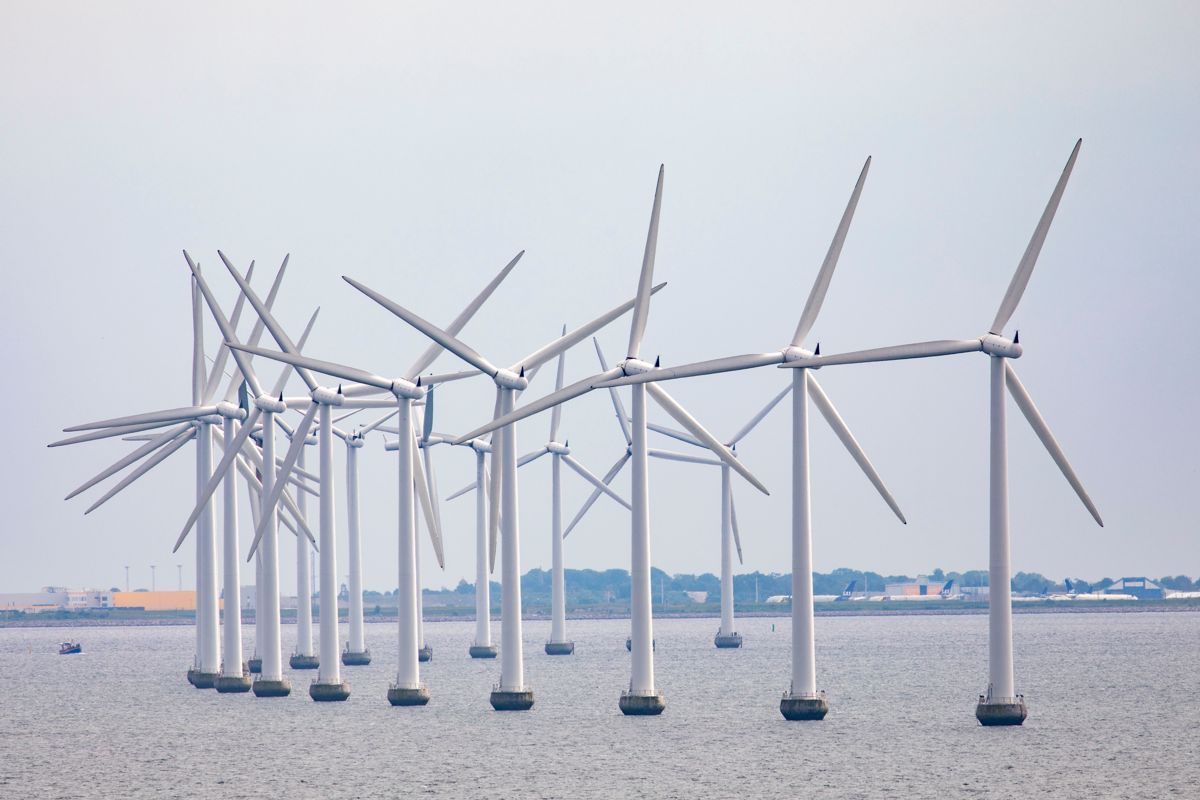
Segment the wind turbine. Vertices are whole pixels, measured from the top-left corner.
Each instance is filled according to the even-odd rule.
[[[622,693],[618,704],[624,713],[634,715],[657,715],[665,708],[665,702],[654,681],[651,604],[646,422],[646,398],[648,394],[681,425],[704,443],[737,472],[766,494],[766,488],[722,445],[660,387],[637,385],[632,390],[633,423],[631,433],[632,491],[631,574],[631,642],[632,666],[629,690]],[[660,167],[635,303],[626,358],[611,370],[586,378],[513,411],[511,393],[492,422],[463,436],[459,441],[466,441],[493,430],[513,430],[512,423],[586,393],[610,380],[653,370],[653,365],[639,359],[641,343],[647,322],[660,213],[664,170]],[[512,436],[503,433],[506,475],[515,472],[515,455],[511,446]],[[507,525],[515,527],[515,484],[514,494],[503,515]],[[507,573],[508,558],[506,549],[505,569]]]
[[[388,701],[395,706],[426,705],[430,697],[428,689],[420,679],[418,655],[418,589],[414,509],[414,486],[428,513],[432,504],[427,497],[424,480],[414,480],[421,470],[419,459],[413,459],[417,443],[412,435],[413,402],[425,398],[425,385],[472,376],[470,372],[436,376],[419,376],[441,352],[442,346],[435,344],[427,348],[409,370],[406,377],[389,379],[351,367],[301,356],[284,347],[281,353],[243,347],[230,343],[234,349],[263,356],[295,366],[391,393],[398,408],[398,425],[402,438],[408,436],[412,446],[399,446],[399,549],[398,616],[399,662],[396,682],[388,689]],[[460,330],[513,268],[523,253],[518,253],[449,326],[454,333]],[[443,559],[439,531],[435,543],[440,563]],[[430,522],[431,531],[436,531],[436,524]],[[336,586],[331,594],[336,598]]]
[[[297,616],[295,649],[289,659],[289,665],[292,669],[301,670],[319,669],[319,656],[314,652],[313,633],[310,543],[302,539],[296,539],[296,602]],[[305,437],[305,447],[300,450],[296,463],[297,470],[306,469],[306,448],[317,445],[317,436],[310,434]],[[289,441],[293,441],[294,429],[281,418],[276,421]],[[301,513],[308,522],[305,499],[302,491],[296,498]],[[304,342],[298,342],[297,346],[303,350]],[[285,368],[284,377],[290,372],[291,368]]]
[[[389,299],[349,277],[343,276],[346,281],[441,346],[457,355],[473,367],[492,379],[497,388],[493,419],[487,430],[497,430],[492,441],[494,467],[491,476],[492,527],[501,525],[503,554],[501,609],[501,678],[489,697],[495,710],[528,710],[534,703],[533,690],[524,683],[522,640],[516,445],[515,429],[496,424],[496,420],[512,412],[516,394],[527,388],[530,379],[542,365],[634,307],[635,300],[628,301],[587,324],[549,343],[507,368],[498,367],[456,337],[452,331],[441,330]],[[645,302],[665,284],[651,288],[648,276],[641,290]],[[456,440],[455,444],[462,444],[487,432],[482,430]],[[496,463],[497,447],[501,458]],[[495,508],[499,496],[500,509]]]
[[[349,571],[349,631],[346,647],[341,656],[342,663],[347,666],[365,666],[371,662],[370,649],[366,646],[363,616],[362,569],[358,477],[358,451],[364,446],[364,437],[397,413],[391,412],[369,425],[351,433],[345,432],[334,425],[333,432],[346,445],[348,545]]]
[[[194,280],[192,286],[193,355],[192,374],[192,403],[190,407],[163,410],[71,427],[66,432],[85,431],[80,435],[50,443],[51,447],[126,435],[170,426],[166,431],[153,434],[151,439],[67,495],[69,499],[133,464],[143,461],[83,513],[88,515],[194,438],[197,442],[197,492],[203,485],[211,469],[211,426],[223,419],[237,419],[245,414],[228,397],[222,402],[213,402],[221,378],[227,352],[222,349],[215,360],[211,374],[205,375],[202,307]],[[192,667],[188,671],[188,681],[198,688],[213,688],[221,664],[216,578],[216,545],[211,509],[206,502],[200,509],[200,533],[197,538],[196,563],[197,588],[196,651]],[[242,305],[239,301],[234,308],[234,320],[240,316]],[[273,284],[273,291],[277,289],[283,273],[282,267]]]
[[[980,351],[990,356],[989,620],[989,678],[986,693],[979,696],[975,717],[985,726],[1022,724],[1028,713],[1023,695],[1016,693],[1013,669],[1010,546],[1009,537],[1005,394],[1006,388],[1057,466],[1095,521],[1103,527],[1101,516],[1010,362],[1023,354],[1017,333],[1010,340],[1002,335],[1025,291],[1081,147],[1081,138],[1075,145],[1019,263],[988,332],[976,339],[931,341],[828,356],[811,356],[786,365],[804,372],[819,366],[919,358]]]
[[[561,406],[556,406],[552,412],[549,438],[546,444],[516,460],[518,469],[549,453],[552,457],[551,488],[552,589],[551,598],[551,637],[545,644],[546,655],[571,655],[574,651],[574,642],[566,640],[565,625],[565,575],[563,555],[563,535],[561,509],[561,467],[564,463],[594,487],[594,491],[608,495],[627,509],[631,509],[630,504],[618,495],[572,456],[568,443],[558,442],[558,434],[561,421]],[[565,363],[565,352],[559,353],[555,391],[561,390],[563,386]],[[449,500],[477,489],[480,482],[477,473],[477,480],[450,496]],[[564,324],[562,334],[567,332]]]
[[[827,697],[816,688],[812,573],[811,502],[808,437],[808,403],[810,396],[829,424],[888,505],[903,523],[904,517],[863,450],[814,378],[805,369],[793,373],[792,388],[793,431],[792,542],[792,671],[790,687],[781,700],[780,712],[788,720],[822,720],[828,710]],[[599,386],[644,385],[652,391],[657,381],[783,364],[811,355],[802,346],[818,315],[844,243],[870,164],[871,158],[867,158],[808,298],[791,342],[780,351],[737,356],[672,368],[641,368],[597,382]],[[739,464],[731,454],[724,461],[736,470]],[[713,444],[696,436],[711,448]],[[729,453],[723,446],[718,454]]]

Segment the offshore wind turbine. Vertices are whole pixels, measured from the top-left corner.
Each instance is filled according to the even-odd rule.
[[[496,424],[495,420],[512,412],[516,394],[527,388],[532,377],[543,364],[595,332],[634,307],[635,300],[628,301],[585,325],[552,341],[507,368],[498,367],[456,337],[453,332],[440,329],[375,291],[343,275],[345,280],[407,323],[493,380],[497,389],[493,420],[486,430],[496,430],[492,440],[494,467],[491,478],[492,525],[502,526],[501,679],[491,692],[490,701],[495,710],[528,710],[534,703],[533,690],[524,683],[522,640],[516,440],[515,428]],[[642,291],[646,300],[663,285],[651,288],[648,278]],[[455,440],[460,445],[483,434],[481,430]],[[495,462],[498,447],[500,458]],[[499,496],[500,508],[495,507]]]
[[[425,480],[415,480],[421,471],[420,460],[413,457],[417,442],[413,436],[413,403],[425,397],[425,385],[472,376],[471,371],[439,376],[419,376],[443,350],[437,343],[427,347],[408,371],[408,377],[389,379],[351,367],[301,356],[287,351],[279,353],[230,345],[235,349],[260,355],[295,366],[391,393],[399,412],[398,426],[402,437],[409,437],[412,446],[398,448],[399,460],[398,504],[399,510],[398,661],[397,678],[386,693],[392,706],[427,705],[430,696],[427,686],[420,680],[418,646],[418,608],[414,503],[414,486],[428,513],[431,505],[425,490]],[[461,329],[517,263],[523,253],[518,253],[448,327],[455,333]],[[437,523],[430,521],[430,530],[436,534],[435,545],[440,563],[444,560]]]
[[[1028,713],[1023,695],[1016,693],[1013,667],[1011,581],[1005,394],[1006,389],[1089,513],[1101,527],[1104,522],[1046,422],[1010,363],[1023,354],[1017,333],[1010,339],[1002,335],[1025,291],[1080,150],[1081,138],[1075,145],[1019,263],[987,333],[975,339],[931,341],[828,356],[812,356],[785,365],[806,373],[808,368],[839,364],[862,363],[948,355],[978,351],[989,355],[990,368],[989,597],[989,669],[986,693],[980,695],[976,707],[976,718],[985,726],[1022,724]]]
[[[632,390],[633,421],[630,454],[632,466],[631,595],[631,643],[632,663],[629,689],[621,694],[618,704],[623,713],[633,715],[658,715],[665,707],[665,700],[654,682],[650,571],[649,520],[649,499],[646,432],[646,396],[650,396],[680,424],[705,444],[736,471],[764,493],[766,489],[728,450],[660,387],[637,385]],[[614,379],[653,370],[653,365],[641,360],[639,354],[648,316],[661,206],[664,171],[660,166],[639,280],[626,358],[611,370],[586,378],[513,411],[511,394],[493,421],[463,436],[459,441],[466,441],[494,430],[511,430],[514,422],[584,394]],[[506,475],[515,473],[515,456],[509,443],[513,437],[505,433],[502,438],[506,452]],[[510,508],[506,505],[504,514],[507,524],[515,526],[515,493]]]
[[[780,704],[781,715],[790,720],[820,720],[828,713],[828,699],[816,686],[812,569],[811,497],[808,434],[808,402],[810,397],[854,459],[898,518],[905,523],[903,514],[866,455],[828,398],[807,369],[794,372],[791,386],[793,419],[792,451],[793,471],[792,502],[792,657],[791,683]],[[870,166],[871,158],[867,158],[805,305],[791,342],[779,351],[729,357],[672,368],[646,368],[601,382],[601,386],[642,385],[653,388],[656,381],[740,370],[769,365],[784,365],[810,355],[803,345],[818,315],[839,257]],[[737,460],[732,457],[725,462],[736,469]]]
[[[516,460],[518,469],[549,453],[552,457],[551,490],[551,532],[552,552],[551,635],[544,648],[547,655],[571,655],[574,651],[574,642],[566,639],[565,598],[565,574],[563,552],[563,535],[561,508],[561,467],[564,463],[594,487],[595,492],[606,494],[631,511],[630,504],[609,488],[607,484],[589,471],[571,455],[568,442],[559,442],[558,435],[561,422],[561,406],[555,406],[552,412],[549,438],[546,444]],[[565,351],[558,356],[555,391],[561,390],[563,386],[565,363]],[[450,496],[450,500],[478,488],[478,474],[477,480]],[[566,334],[565,324],[561,334]]]

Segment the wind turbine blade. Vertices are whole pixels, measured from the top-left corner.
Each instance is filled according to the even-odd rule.
[[[660,459],[690,463],[720,466],[723,462],[718,459],[692,455],[671,451],[653,448],[649,448],[646,455]],[[706,446],[701,443],[701,447]]]
[[[206,369],[203,339],[203,306],[194,278],[191,287],[193,335],[192,392],[192,405],[199,406],[203,401],[202,397],[206,378]]]
[[[582,519],[587,512],[598,499],[602,493],[599,489],[595,489],[569,524],[564,530],[563,536],[564,540]],[[621,470],[631,457],[629,449],[617,460],[606,474],[602,480],[607,486]]]
[[[614,388],[609,388],[608,392],[620,427],[627,444],[632,445],[632,437],[629,420],[618,392]],[[608,372],[609,368],[597,339],[593,337],[594,345],[602,371]]]
[[[540,412],[592,390],[599,382],[613,378],[623,373],[620,368],[614,368],[606,372],[586,378],[555,392],[521,406],[502,418],[495,419],[483,426],[457,439],[454,443],[461,444]]]
[[[216,322],[224,340],[228,343],[236,340],[236,333],[226,318],[204,278],[186,250],[183,254],[190,270]],[[262,388],[249,364],[249,359],[234,353],[234,358],[240,371],[256,397],[261,396]],[[231,391],[235,391],[231,385]]]
[[[88,514],[106,502],[143,475],[148,472],[180,448],[195,436],[195,429],[191,428],[179,435],[168,445],[160,450],[132,471],[128,475],[85,510],[84,515]]]
[[[362,408],[357,408],[332,419],[333,424],[337,424],[359,413],[365,409]]]
[[[488,519],[489,531],[489,573],[494,573],[496,560],[501,510],[501,486],[502,468],[499,462],[502,441],[505,431],[501,428],[493,435],[491,456],[492,466],[490,473],[485,466],[485,476],[488,480],[487,489],[488,493],[489,515]]]
[[[660,216],[665,167],[660,165],[641,271],[639,278],[638,289],[627,352],[627,356],[632,359],[638,359],[649,312],[650,290],[652,283]]]
[[[316,552],[320,552],[318,541],[295,502],[294,498],[285,490],[280,497],[280,501],[287,515],[281,514],[279,518],[284,524],[289,515],[295,524],[289,527],[295,533],[303,533]]]
[[[869,480],[902,523],[907,524],[907,520],[864,451],[857,441],[812,374],[808,372],[807,380],[813,402]]]
[[[252,354],[294,366],[297,370],[304,369],[307,373],[309,370],[333,377],[363,383],[389,391],[394,386],[394,381],[356,368],[312,358],[297,354],[254,348],[236,344],[230,344],[234,350]]]
[[[699,447],[705,447],[704,443],[689,434],[655,423],[647,422],[647,428],[653,431],[677,440],[686,443]]]
[[[216,413],[216,405],[205,406],[183,407],[139,414],[73,426],[64,428],[63,432],[73,432],[156,423],[168,424],[195,419]]]
[[[818,316],[840,256],[872,159],[868,157],[863,167],[818,274],[806,303],[791,343],[792,347],[801,347]]]
[[[227,471],[237,458],[244,444],[249,437],[261,412],[255,405],[251,410],[246,420],[240,427],[230,446],[226,448],[220,461],[209,477],[198,498],[197,503],[185,523],[172,550],[175,553],[183,543],[192,527],[208,504],[210,499],[220,485]]]
[[[1079,139],[1073,149],[1014,274],[989,331],[999,335],[1018,305],[1026,288],[1056,212],[1080,150],[1083,139]]]
[[[170,422],[158,422],[121,426],[95,431],[51,442],[46,446],[52,448],[107,438],[127,436],[129,434],[165,427],[171,424]]]
[[[317,307],[311,316],[300,338],[296,344],[296,350],[297,354],[301,353],[306,344],[307,340],[321,308]],[[282,394],[293,370],[289,367],[285,366],[272,390],[272,396],[276,397]]]
[[[146,456],[167,444],[177,436],[192,426],[188,422],[169,429],[153,437],[147,442],[113,464],[68,494],[63,500],[69,500],[103,480]]]
[[[470,484],[461,488],[445,498],[445,501],[448,502],[458,498],[475,490],[476,488],[475,482],[471,482]]]
[[[270,288],[265,303],[267,309],[272,309],[280,288],[282,279],[286,271],[289,257],[285,256],[278,270]],[[262,319],[257,315],[249,337],[242,343],[252,346],[258,346],[265,327]],[[225,399],[231,403],[236,390],[232,384],[227,391]],[[252,357],[247,355],[243,357],[247,366],[251,363]],[[244,293],[239,292],[239,298],[245,298]],[[248,282],[250,278],[249,272],[246,277]]]
[[[1006,359],[1006,382],[1015,401],[1048,452],[1081,501],[1098,524],[1103,528],[1103,521],[1098,511],[1066,457],[1063,451],[1033,401],[1030,395],[1018,378],[1011,364]]]
[[[349,277],[343,276],[345,281],[372,299],[442,347],[448,350],[490,377],[494,377],[499,369],[477,352],[448,332],[437,327],[391,300]],[[415,379],[415,375],[410,373],[406,378]]]
[[[376,429],[385,422],[398,414],[398,409],[376,420],[360,430],[358,435],[364,436]]]
[[[583,478],[594,486],[596,490],[601,491],[626,508],[632,510],[630,503],[622,498],[607,486],[603,481],[588,470],[580,463],[570,455],[565,455],[561,457],[565,463]]]
[[[298,351],[294,343],[278,323],[253,290],[225,255],[218,249],[218,255],[221,259],[259,316],[266,328],[281,350],[287,353],[297,353]],[[302,366],[297,368],[296,372],[301,378],[311,391],[318,387],[317,380]]]
[[[456,336],[512,270],[524,254],[523,249],[511,260],[483,290],[444,330],[452,336]],[[418,375],[431,365],[444,348],[440,343],[432,342],[421,355],[405,375],[410,377]]]
[[[288,479],[301,451],[306,445],[307,437],[320,406],[312,402],[293,435],[282,467],[277,470],[270,493],[263,498],[261,506],[261,517],[250,546],[250,554],[254,553],[265,530],[268,522],[287,484]]]
[[[743,564],[743,556],[738,523],[737,521],[736,508],[734,504],[733,496],[731,490],[730,499],[731,523],[732,532],[738,559],[739,564]]]
[[[441,532],[433,508],[433,502],[430,496],[427,479],[423,468],[421,454],[415,437],[410,430],[407,435],[412,451],[414,474],[414,481],[417,494],[418,503],[421,507],[426,524],[439,566],[444,570],[444,552]]]
[[[732,447],[734,446],[760,423],[780,401],[790,393],[793,384],[789,381],[785,387],[775,396],[757,413],[738,431],[728,444]]]
[[[981,341],[977,339],[968,340],[939,340],[863,350],[831,355],[817,355],[799,358],[781,364],[781,368],[817,368],[836,365],[879,362],[941,356],[980,351],[982,347]]]
[[[582,326],[562,335],[514,364],[510,369],[516,371],[523,366],[526,370],[526,376],[532,380],[532,373],[547,362],[595,333],[633,308],[636,299],[631,299]],[[663,282],[653,287],[650,291],[651,295],[655,294],[667,285]]]
[[[543,446],[521,457],[517,461],[517,468],[521,467],[548,453],[550,448]]]
[[[657,382],[682,378],[716,374],[782,363],[785,359],[781,351],[772,353],[748,354],[709,360],[675,367],[655,369],[642,373],[622,377],[600,384],[604,387],[615,387],[640,383]]]
[[[560,405],[553,407],[551,420],[549,441],[553,442],[557,440],[557,434],[560,426],[562,406]],[[558,391],[563,388],[565,365],[565,351],[559,354],[557,367],[556,380],[554,390]],[[565,336],[566,332],[565,324],[561,333]]]
[[[261,495],[262,485],[243,453],[237,460],[237,469],[246,481],[250,490],[252,519],[253,524],[256,529],[261,522]],[[284,491],[280,499],[285,509],[294,521],[290,528],[295,533],[298,528],[305,536],[319,553],[319,545],[317,539],[308,525],[291,495]],[[281,515],[279,520],[283,521],[285,517]],[[261,464],[261,457],[257,463]],[[249,557],[253,557],[252,550]]]
[[[769,495],[769,491],[734,455],[696,420],[657,383],[646,384],[646,390],[655,401],[683,427],[701,441],[721,459],[762,493]]]
[[[426,375],[420,377],[422,385],[427,386],[470,378],[478,377],[480,373],[474,370],[447,373]]]
[[[439,495],[436,476],[430,447],[422,448],[426,480],[428,488],[428,496],[431,506],[435,523],[440,536],[444,530],[440,510]]]
[[[229,351],[223,340],[218,347],[218,352],[207,380],[203,394],[203,403],[208,403],[212,401],[219,387],[220,381],[224,374],[224,369],[229,357]],[[237,296],[232,314],[229,319],[231,329],[236,331],[239,324],[245,301],[245,296],[239,292]],[[246,278],[248,282],[252,280],[255,264],[253,260],[248,268]],[[235,380],[234,384],[241,383]]]
[[[432,432],[433,428],[434,397],[434,393],[433,389],[427,389],[425,397],[425,404],[422,413],[422,433],[421,440],[427,443]]]

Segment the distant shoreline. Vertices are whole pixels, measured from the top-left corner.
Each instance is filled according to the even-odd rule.
[[[58,612],[47,612],[46,616],[35,614],[0,616],[0,629],[13,628],[145,627],[152,626],[194,626],[194,615],[176,612],[156,614],[141,611],[138,616],[123,617],[127,612],[109,612],[100,617],[97,611],[80,611],[65,616]],[[943,603],[873,603],[868,608],[862,603],[817,603],[814,614],[819,617],[882,617],[982,615],[987,613],[987,603],[964,603],[956,601]],[[1144,613],[1153,612],[1200,612],[1200,600],[1165,601],[1126,602],[1047,602],[1014,604],[1014,614]],[[657,619],[720,619],[719,610],[654,612]],[[628,613],[600,611],[593,613],[568,613],[569,621],[629,619]],[[786,606],[782,609],[737,611],[739,617],[788,619],[791,611]],[[473,621],[471,614],[442,614],[426,612],[426,622]],[[363,621],[368,624],[396,624],[395,615],[368,614]],[[533,611],[522,616],[524,620],[549,621],[549,614]],[[253,615],[243,618],[243,624],[254,624]],[[295,624],[294,618],[285,617],[282,624]]]

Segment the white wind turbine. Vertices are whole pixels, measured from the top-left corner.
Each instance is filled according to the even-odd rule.
[[[415,459],[416,441],[411,433],[413,426],[413,403],[424,398],[426,385],[472,376],[474,372],[461,372],[440,376],[419,376],[441,352],[443,347],[435,343],[426,349],[403,378],[389,379],[354,368],[297,355],[284,336],[276,339],[285,352],[272,352],[229,343],[234,350],[257,354],[298,367],[302,375],[310,370],[358,384],[347,391],[365,388],[390,392],[399,411],[398,428],[410,439],[411,447],[399,446],[399,547],[398,618],[399,662],[396,681],[388,690],[388,700],[393,705],[425,705],[429,699],[428,689],[420,680],[418,654],[418,587],[414,508],[414,488],[425,509],[440,563],[444,563],[440,535],[433,518],[419,459]],[[449,326],[454,333],[460,330],[513,268],[523,253],[518,253]],[[269,497],[263,504],[269,508],[272,502]],[[336,599],[336,586],[330,591]],[[329,470],[322,469],[323,480]]]
[[[199,496],[211,469],[211,426],[223,420],[242,418],[245,413],[233,403],[237,384],[233,383],[223,401],[214,403],[228,352],[221,348],[206,379],[204,369],[203,326],[202,307],[194,280],[192,286],[193,347],[192,406],[147,413],[68,428],[67,431],[88,431],[80,435],[52,443],[51,447],[132,434],[170,426],[165,432],[153,434],[150,440],[69,494],[68,499],[140,460],[146,459],[84,512],[90,513],[159,464],[193,438],[197,440],[197,491]],[[199,688],[211,688],[215,685],[221,664],[216,577],[216,545],[211,509],[206,500],[199,507],[200,534],[197,538],[196,568],[197,582],[196,653],[192,668],[188,670],[188,681]],[[240,658],[232,660],[229,667],[240,677],[241,667]],[[273,298],[283,274],[282,266],[271,289]],[[235,304],[234,319],[240,318],[242,305],[240,301]]]
[[[1017,334],[1010,340],[1002,335],[1025,291],[1081,147],[1080,139],[1073,149],[1014,274],[987,334],[975,339],[931,341],[829,356],[808,357],[786,365],[799,368],[797,373],[821,366],[918,358],[980,351],[990,356],[989,626],[989,679],[986,693],[979,697],[975,714],[983,725],[1021,725],[1028,712],[1022,695],[1016,693],[1013,669],[1010,546],[1009,539],[1005,391],[1006,388],[1059,469],[1096,522],[1103,527],[1101,516],[1009,361],[1020,357],[1023,351]]]
[[[561,422],[561,406],[556,406],[552,412],[549,438],[546,444],[516,460],[518,469],[547,454],[552,455],[551,490],[551,536],[552,548],[551,637],[545,644],[546,655],[571,655],[574,651],[574,642],[566,640],[565,603],[565,574],[563,552],[563,535],[561,508],[561,465],[564,463],[594,487],[594,492],[606,494],[631,511],[630,505],[570,454],[569,443],[558,442],[558,434]],[[559,354],[555,390],[561,390],[563,386],[565,363],[565,352]],[[480,481],[477,473],[477,480],[451,495],[449,500],[478,489]],[[561,334],[566,335],[565,325]],[[483,591],[488,591],[485,583]]]
[[[799,370],[792,376],[793,432],[792,543],[792,671],[790,687],[781,700],[780,711],[789,720],[822,719],[828,711],[827,698],[816,687],[812,574],[811,506],[808,435],[808,401],[810,397],[844,445],[895,514],[904,523],[904,517],[871,463],[826,395],[807,370]],[[719,373],[769,365],[783,365],[811,354],[802,346],[819,312],[843,246],[870,164],[867,158],[805,306],[791,342],[780,351],[736,356],[672,368],[643,368],[596,383],[601,386],[629,385],[655,388],[654,381]],[[737,470],[737,460],[730,456],[725,462]]]
[[[635,306],[635,300],[628,301],[589,323],[549,343],[507,368],[498,367],[447,331],[442,330],[375,291],[343,275],[346,281],[432,340],[492,379],[496,386],[496,400],[492,422],[486,430],[497,430],[492,439],[493,467],[491,478],[492,528],[502,525],[501,678],[491,693],[490,702],[496,710],[528,710],[534,704],[533,690],[524,683],[522,641],[516,441],[515,429],[496,423],[497,419],[512,412],[516,394],[528,387],[529,380],[543,364],[589,336]],[[649,276],[645,276],[644,287],[639,287],[643,305],[662,285],[651,288]],[[486,432],[482,430],[455,440],[460,445]],[[500,509],[495,508],[499,497]]]
[[[665,705],[662,693],[656,688],[653,667],[649,532],[649,497],[647,472],[646,399],[647,393],[681,425],[709,447],[720,458],[765,494],[767,490],[731,453],[659,386],[638,384],[632,390],[633,420],[630,451],[632,463],[631,602],[631,641],[632,665],[629,691],[622,692],[619,703],[624,714],[653,715],[661,713]],[[611,370],[589,377],[514,410],[510,397],[492,422],[462,437],[459,441],[466,441],[494,430],[512,430],[512,423],[586,393],[614,379],[653,370],[653,365],[639,359],[641,343],[647,322],[660,213],[664,171],[660,166],[635,305],[626,358]],[[506,453],[506,470],[510,475],[515,466],[515,456],[509,444],[512,437],[506,434],[501,436]],[[515,526],[515,493],[509,510],[507,504],[504,514],[506,524]]]

